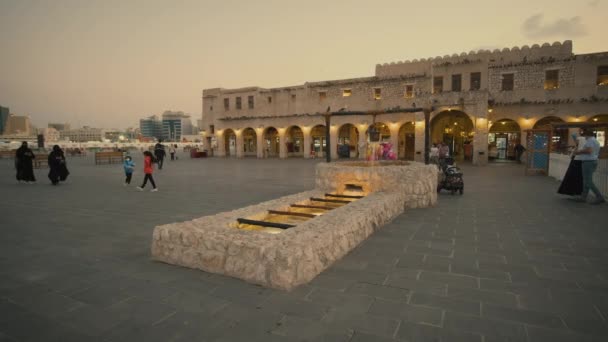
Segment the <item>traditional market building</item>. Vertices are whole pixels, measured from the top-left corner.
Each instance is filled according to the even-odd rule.
[[[325,143],[325,113],[329,110],[333,112],[359,112],[373,115],[331,116],[330,143],[332,158],[364,158],[371,126],[380,132],[380,140],[392,143],[399,159],[424,161],[425,124],[423,111],[409,113],[401,109],[430,108],[430,139],[432,143],[446,142],[456,159],[468,160],[477,165],[485,165],[489,159],[513,159],[513,147],[521,140],[525,130],[544,127],[553,122],[608,122],[608,52],[573,54],[571,41],[548,44],[508,48],[493,51],[483,50],[432,58],[375,65],[375,76],[349,79],[305,83],[297,86],[274,88],[249,87],[236,89],[213,88],[202,90],[202,125],[205,147],[216,156],[245,157],[311,158],[323,155]],[[553,131],[553,149],[561,149],[573,144],[568,129]],[[598,139],[605,149],[605,130],[599,130]]]

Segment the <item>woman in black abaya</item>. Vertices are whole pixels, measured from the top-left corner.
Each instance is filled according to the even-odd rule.
[[[576,160],[574,153],[572,155],[571,161],[566,172],[564,176],[561,184],[558,190],[558,193],[561,194],[573,196],[580,196],[582,193],[583,184],[582,169],[582,160]],[[577,141],[577,145],[574,150],[575,151],[579,149],[582,145],[583,147],[585,138],[584,137],[580,137],[575,139]]]
[[[28,146],[27,142],[23,142],[21,147],[16,150],[15,162],[17,173],[16,177],[17,181],[21,182],[32,183],[36,181],[33,170],[33,161],[35,158],[35,156],[31,149]]]
[[[61,181],[65,181],[70,172],[67,169],[65,157],[63,152],[58,145],[54,145],[52,150],[48,157],[48,162],[50,170],[48,176],[51,181],[53,185],[57,185]]]

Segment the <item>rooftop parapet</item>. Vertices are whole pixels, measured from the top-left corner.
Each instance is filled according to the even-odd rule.
[[[544,57],[551,57],[558,59],[572,57],[572,41],[568,40],[563,42],[545,43],[541,45],[535,44],[531,46],[525,45],[521,47],[517,47],[491,50],[481,50],[449,55],[418,59],[379,64],[376,65],[376,76],[385,76],[427,71],[430,67],[437,67],[458,64],[481,63],[499,63],[519,61],[524,58],[531,59],[538,59]]]

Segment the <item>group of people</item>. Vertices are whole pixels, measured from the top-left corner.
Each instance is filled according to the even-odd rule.
[[[557,193],[573,196],[575,200],[582,202],[588,202],[588,195],[590,191],[594,193],[595,199],[588,203],[595,204],[606,203],[605,199],[593,181],[593,175],[597,168],[600,149],[600,145],[596,138],[592,129],[582,129],[579,136],[573,135],[576,145],[571,155],[571,161],[565,175],[559,188]]]
[[[154,147],[154,154],[149,151],[143,151],[144,159],[144,179],[142,185],[137,187],[138,191],[143,191],[149,181],[152,186],[151,192],[158,192],[153,176],[154,164],[157,163],[159,171],[163,168],[164,160],[166,154],[165,147],[162,143],[162,140],[160,140]],[[135,165],[130,156],[126,156],[123,165],[126,177],[124,185],[130,185]],[[172,160],[176,160],[177,158],[176,154],[177,144],[173,145],[170,145],[169,152]]]
[[[431,163],[439,165],[441,160],[445,160],[445,159],[450,157],[450,150],[448,145],[443,142],[438,142],[440,143],[433,143],[432,147],[430,149],[429,154],[429,158]]]
[[[36,180],[33,169],[36,156],[33,151],[29,148],[27,142],[23,142],[21,146],[16,151],[15,159],[16,177],[18,182],[32,184],[36,182]],[[165,148],[160,139],[154,148],[154,154],[149,151],[144,151],[144,179],[142,185],[136,188],[142,192],[149,181],[152,186],[152,192],[158,191],[153,176],[154,163],[157,163],[159,170],[162,169],[165,155]],[[64,152],[58,145],[54,145],[48,156],[49,172],[48,177],[54,186],[67,179],[69,173]],[[135,164],[130,156],[126,156],[123,165],[126,178],[124,185],[130,185],[135,168]],[[177,159],[176,153],[177,145],[171,145],[169,151],[172,161]]]
[[[36,156],[28,146],[28,142],[23,142],[21,146],[17,149],[15,157],[15,165],[17,172],[16,178],[18,182],[32,184],[36,182],[36,179],[33,170],[33,164],[36,158]],[[62,149],[58,145],[54,145],[48,156],[49,173],[48,177],[53,185],[57,185],[61,181],[65,181],[69,174],[64,153]]]

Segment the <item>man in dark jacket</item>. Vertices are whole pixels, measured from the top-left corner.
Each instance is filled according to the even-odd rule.
[[[159,166],[159,170],[162,169],[164,158],[166,153],[165,150],[164,145],[162,145],[162,141],[160,138],[155,146],[154,151],[154,153]]]

